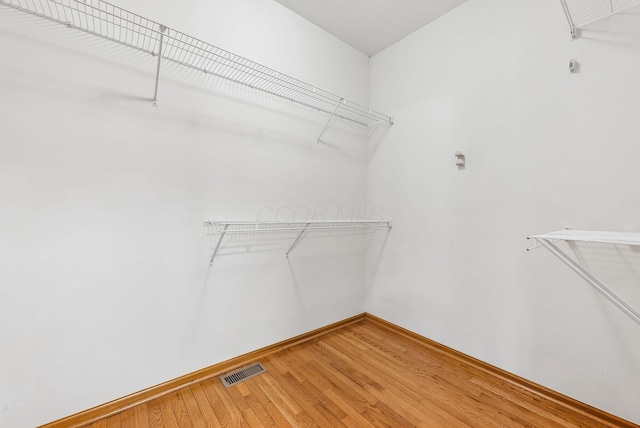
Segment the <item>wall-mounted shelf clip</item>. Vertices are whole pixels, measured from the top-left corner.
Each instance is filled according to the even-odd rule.
[[[164,36],[167,30],[167,27],[163,25],[160,26],[160,31],[158,43],[157,63],[155,85],[154,94],[152,102],[153,106],[158,107],[157,101],[158,89],[159,83],[160,71],[162,56],[162,49],[164,40]]]

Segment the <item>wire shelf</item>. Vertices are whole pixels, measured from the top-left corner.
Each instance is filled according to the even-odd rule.
[[[587,242],[609,244],[618,244],[623,245],[640,246],[640,233],[636,232],[622,232],[600,231],[588,231],[580,230],[567,229],[540,235],[533,235],[529,238],[540,239],[561,240],[568,241]]]
[[[545,248],[581,277],[598,292],[607,299],[638,324],[640,324],[640,312],[633,307],[625,300],[608,287],[589,270],[580,260],[570,256],[570,255],[556,244],[563,241],[584,242],[606,244],[640,246],[640,233],[631,232],[590,231],[565,229],[560,231],[537,235],[530,236],[526,239],[532,239],[536,242],[535,246],[526,250],[530,251],[539,248]]]
[[[215,46],[169,27],[101,0],[0,0],[0,4],[20,10],[153,55],[159,55],[160,58],[285,99],[300,105],[330,114],[331,118],[337,117],[366,126],[377,123],[392,123],[391,117],[362,105]]]
[[[620,12],[640,4],[640,0],[561,0],[566,16],[573,34],[576,28],[586,25]]]
[[[376,230],[384,228],[391,229],[391,221],[387,220],[380,221],[374,220],[354,220],[350,221],[318,221],[296,222],[275,222],[271,221],[265,222],[253,221],[255,222],[241,221],[208,221],[203,225],[210,228],[210,233],[219,236],[210,260],[210,264],[212,264],[226,235],[254,235],[258,234],[271,236],[285,234],[295,237],[286,253],[287,256],[295,248],[305,235],[317,231],[323,231],[327,232],[352,230]]]

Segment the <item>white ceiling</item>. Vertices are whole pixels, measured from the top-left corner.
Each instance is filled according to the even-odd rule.
[[[416,30],[451,10],[467,0],[275,0],[286,7],[352,46],[370,56],[375,54],[405,37]]]

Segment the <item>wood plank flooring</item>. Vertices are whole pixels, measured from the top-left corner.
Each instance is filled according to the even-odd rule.
[[[207,380],[89,425],[93,428],[135,428],[300,427],[592,427],[622,426],[608,421],[595,420],[589,415],[570,410],[558,403],[542,399],[537,395],[410,339],[394,333],[372,322],[366,320],[261,359],[268,372],[226,389],[218,378]]]

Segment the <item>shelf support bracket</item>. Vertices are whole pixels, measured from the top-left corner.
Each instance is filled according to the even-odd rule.
[[[578,31],[574,23],[568,6],[566,2],[566,0],[560,0],[564,11],[565,16],[568,22],[570,29],[570,34],[571,40],[575,40],[578,36]]]
[[[167,29],[166,25],[160,25],[159,46],[157,56],[158,56],[156,72],[155,85],[154,94],[152,104],[154,107],[158,107],[157,101],[158,89],[159,83],[160,71],[162,56],[162,52],[164,39],[164,35]]]
[[[611,302],[637,323],[640,324],[640,313],[627,303],[619,296],[607,287],[586,268],[576,261],[549,239],[539,238],[534,238],[538,242],[575,272],[597,291]]]
[[[225,223],[225,225],[222,232],[221,231],[220,237],[214,250],[210,259],[210,266],[212,265],[215,257],[221,245],[223,239],[226,233],[227,229],[229,225]]]
[[[332,120],[336,114],[341,104],[345,102],[345,98],[341,98],[339,102],[337,103],[335,108],[328,120],[325,126],[321,132],[317,139],[317,143],[320,143],[322,137],[328,128]]]
[[[286,257],[288,257],[290,253],[297,245],[306,231],[310,223],[306,223],[306,224],[302,230],[289,248],[286,253]]]

